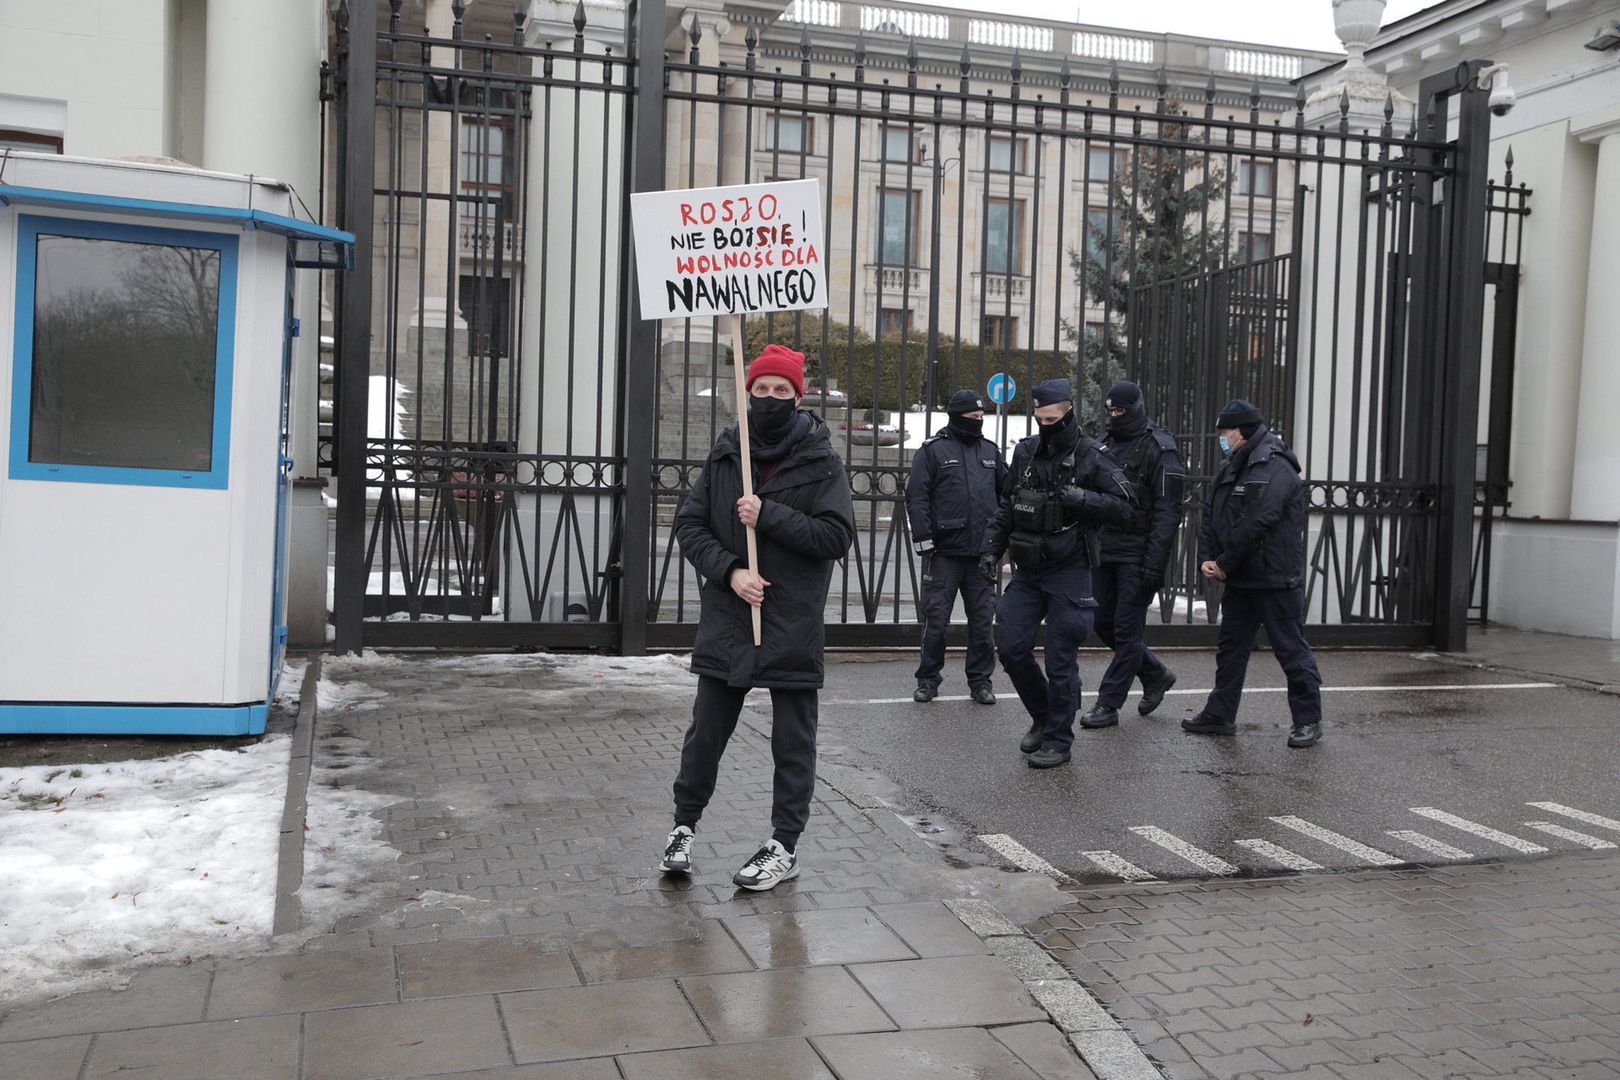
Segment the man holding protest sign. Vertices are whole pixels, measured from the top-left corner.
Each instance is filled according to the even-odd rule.
[[[738,423],[722,432],[674,522],[682,554],[704,578],[699,624],[690,668],[700,679],[674,788],[675,820],[659,865],[666,872],[690,874],[696,826],[716,787],[719,765],[750,688],[769,688],[772,698],[773,800],[771,837],[733,876],[734,885],[749,890],[767,890],[799,873],[796,845],[808,818],[816,771],[817,694],[824,675],[824,608],[834,565],[854,539],[854,507],[848,479],[821,418],[797,407],[804,393],[805,356],[772,343],[741,372],[742,313],[826,307],[818,181],[811,180],[632,195],[641,315],[645,318],[729,315],[736,373]]]

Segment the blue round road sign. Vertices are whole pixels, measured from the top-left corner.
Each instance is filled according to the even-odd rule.
[[[987,396],[995,403],[999,405],[1006,404],[1016,395],[1017,386],[1012,376],[1006,373],[997,373],[990,378],[987,384]]]

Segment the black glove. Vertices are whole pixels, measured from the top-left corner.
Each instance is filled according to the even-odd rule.
[[[999,578],[1000,557],[986,552],[979,557],[978,569],[991,584],[995,584]]]
[[[1154,570],[1145,570],[1142,576],[1138,604],[1151,605],[1164,585],[1165,579],[1162,571]]]
[[[1087,516],[1088,504],[1095,496],[1089,491],[1079,487],[1072,486],[1061,489],[1059,495],[1065,517],[1071,520],[1080,520]]]

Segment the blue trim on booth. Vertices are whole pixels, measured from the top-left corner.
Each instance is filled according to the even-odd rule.
[[[18,260],[15,314],[9,475],[11,479],[225,490],[228,484],[237,302],[238,236],[224,233],[130,225],[84,219],[22,215],[18,217]],[[216,345],[211,468],[208,472],[38,462],[30,460],[30,441],[37,237],[42,234],[175,246],[211,248],[221,253],[219,306]]]
[[[352,233],[261,210],[226,207],[26,187],[0,183],[0,205],[20,204],[66,209],[109,211],[146,216],[233,223],[244,229],[261,229],[297,240],[308,240],[334,245],[334,257],[341,259],[341,265],[321,265],[334,269],[351,269],[355,237]]]
[[[0,703],[0,734],[189,735],[258,735],[265,731],[269,703],[214,706],[42,703]]]

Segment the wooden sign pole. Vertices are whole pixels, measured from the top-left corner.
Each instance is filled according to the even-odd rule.
[[[748,397],[745,381],[745,362],[741,314],[733,313],[729,316],[732,342],[739,438],[741,446],[742,493],[747,497],[754,495],[748,420]],[[753,526],[746,526],[747,566],[757,577],[759,570],[756,530]],[[750,604],[754,645],[758,648],[762,643],[762,629],[761,608]]]

